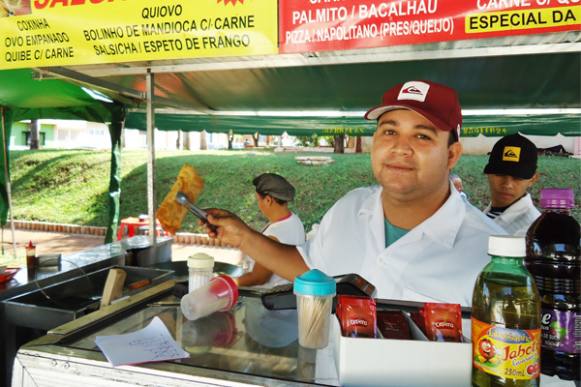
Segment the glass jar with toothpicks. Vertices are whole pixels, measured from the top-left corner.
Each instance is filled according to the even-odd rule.
[[[329,324],[332,308],[332,302],[336,292],[336,284],[335,280],[317,269],[313,269],[303,274],[295,279],[293,289],[297,299],[298,331],[300,345],[305,348],[320,349],[326,347],[328,343],[329,329]]]

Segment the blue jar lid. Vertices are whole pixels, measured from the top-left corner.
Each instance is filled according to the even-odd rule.
[[[336,281],[318,269],[313,269],[295,278],[293,288],[295,294],[304,295],[324,296],[335,295],[336,293]]]

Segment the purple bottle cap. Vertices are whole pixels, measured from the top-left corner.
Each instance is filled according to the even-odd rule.
[[[545,188],[540,191],[540,206],[543,208],[553,208],[570,209],[575,207],[574,192],[572,188]]]

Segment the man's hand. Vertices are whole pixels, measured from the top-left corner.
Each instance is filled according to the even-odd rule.
[[[213,238],[233,247],[238,248],[245,254],[253,258],[255,262],[263,266],[268,270],[290,281],[294,280],[296,276],[300,275],[309,269],[295,246],[282,244],[254,230],[247,225],[235,215],[227,211],[219,209],[208,209],[208,222],[216,228],[216,232],[211,230],[207,224],[202,224],[210,238]]]
[[[208,222],[217,227],[217,232],[212,231],[207,224],[201,223],[210,238],[218,239],[221,242],[236,248],[241,248],[248,235],[255,232],[234,214],[225,210],[217,209],[208,209]]]

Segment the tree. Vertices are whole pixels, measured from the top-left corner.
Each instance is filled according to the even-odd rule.
[[[342,134],[334,136],[334,153],[344,153],[344,146],[345,134]]]
[[[313,134],[309,136],[297,136],[296,138],[299,145],[306,147],[318,147],[320,144],[320,139],[318,135],[317,134]]]
[[[228,135],[228,150],[232,150],[233,149],[233,145],[234,135],[232,130],[229,130]]]
[[[200,134],[200,150],[206,150],[208,149],[207,138],[207,133],[204,129]]]
[[[123,126],[121,133],[120,143],[120,147],[121,149],[125,149],[126,145],[126,130]]]
[[[31,150],[35,150],[39,149],[39,141],[40,127],[41,129],[40,121],[37,119],[33,119],[35,120],[31,120],[30,129],[30,148]]]
[[[191,145],[190,132],[184,132],[182,133],[183,137],[183,150],[191,150]]]

